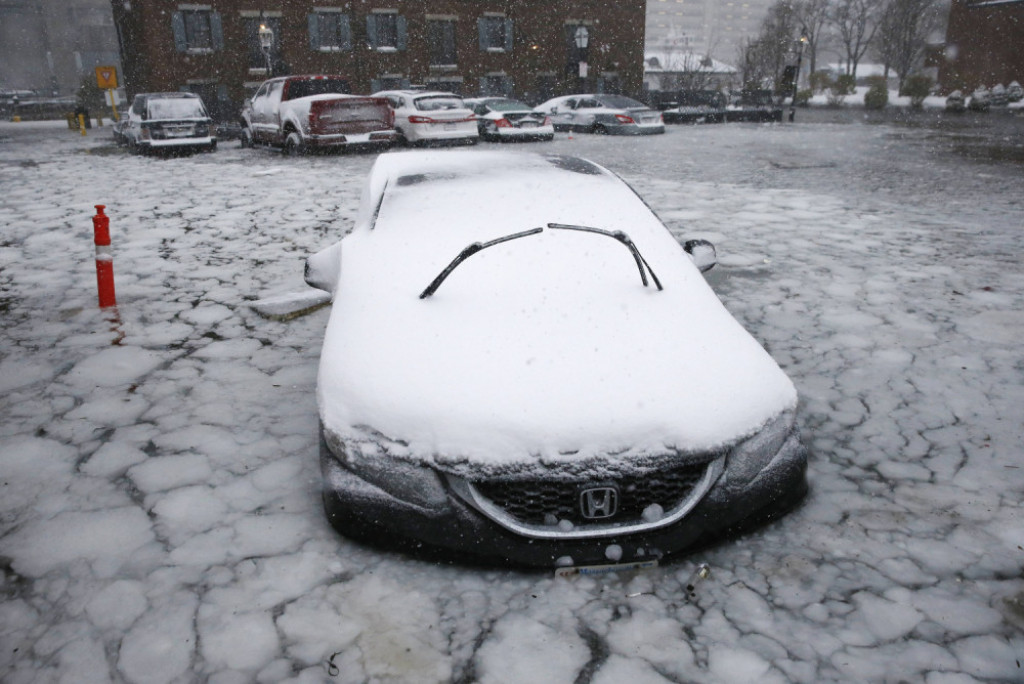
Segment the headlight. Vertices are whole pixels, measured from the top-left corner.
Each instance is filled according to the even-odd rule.
[[[447,494],[439,476],[431,468],[414,464],[389,455],[384,448],[371,440],[355,442],[351,441],[342,445],[336,440],[327,435],[327,443],[332,454],[347,469],[369,484],[406,503],[433,511],[443,510],[447,505]]]
[[[780,450],[794,430],[795,412],[787,410],[767,423],[758,433],[740,443],[729,453],[727,461],[727,480],[729,485],[735,487],[744,487],[756,477]]]

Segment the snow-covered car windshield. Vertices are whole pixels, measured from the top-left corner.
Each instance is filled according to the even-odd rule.
[[[315,95],[330,94],[351,94],[351,88],[348,82],[342,79],[310,79],[306,80],[298,80],[290,82],[288,86],[288,99],[294,99]]]
[[[647,105],[627,97],[614,95],[602,95],[595,98],[605,106],[612,108],[624,109],[641,108],[646,108]]]
[[[422,111],[433,111],[457,109],[465,108],[465,105],[461,99],[456,97],[442,96],[428,96],[414,99],[415,108]]]
[[[207,114],[201,100],[194,98],[155,98],[148,101],[148,118],[152,120],[172,119],[207,118]]]

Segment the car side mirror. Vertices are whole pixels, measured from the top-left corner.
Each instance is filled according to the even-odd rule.
[[[341,241],[307,258],[305,265],[304,279],[310,286],[333,294],[340,278],[341,260]]]
[[[690,256],[694,263],[702,274],[714,267],[717,263],[717,255],[715,247],[711,242],[701,239],[693,239],[684,243],[683,248]]]

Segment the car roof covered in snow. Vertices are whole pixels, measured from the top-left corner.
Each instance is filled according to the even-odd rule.
[[[729,315],[680,245],[638,195],[614,174],[585,159],[511,152],[447,151],[384,154],[371,172],[355,228],[341,243],[340,274],[322,353],[319,388],[321,416],[328,431],[346,440],[373,432],[401,442],[410,458],[501,464],[536,458],[582,458],[608,453],[703,452],[733,444],[797,402],[792,383],[754,339]],[[625,245],[606,235],[548,227],[552,222],[626,232],[665,288],[643,285],[637,261]],[[419,295],[467,246],[538,228],[543,230],[489,247],[465,259],[430,297]]]

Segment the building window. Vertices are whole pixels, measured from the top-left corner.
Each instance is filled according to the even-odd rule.
[[[308,24],[310,44],[311,49],[327,52],[336,51],[346,51],[352,49],[350,24],[348,15],[342,13],[338,10],[317,8],[313,13],[308,15]]]
[[[447,92],[458,96],[462,96],[463,79],[460,77],[453,77],[449,78],[427,78],[425,82],[429,89],[438,91]]]
[[[376,10],[371,14],[367,16],[367,39],[371,48],[382,51],[406,50],[406,23],[405,18],[394,11],[386,10]]]
[[[512,44],[512,20],[500,15],[487,15],[478,19],[479,46],[482,51],[507,52],[511,50]]]
[[[498,74],[489,74],[479,78],[479,82],[480,96],[495,96],[512,97],[514,89],[512,79],[502,72]]]
[[[430,66],[452,66],[457,65],[455,33],[456,20],[447,19],[441,20],[428,20],[427,29],[427,38],[430,62]]]
[[[380,74],[377,78],[371,79],[371,92],[408,89],[411,84],[409,79],[400,74]]]
[[[280,61],[281,29],[281,17],[272,17],[244,16],[243,21],[245,33],[247,60],[247,65],[250,70],[265,70],[267,65],[266,58],[259,39],[259,31],[262,24],[273,31],[273,39],[270,52],[272,62]],[[281,73],[275,65],[274,72]]]
[[[223,49],[223,39],[220,15],[209,7],[184,5],[172,14],[172,29],[176,50],[180,52],[188,52],[203,53]]]

